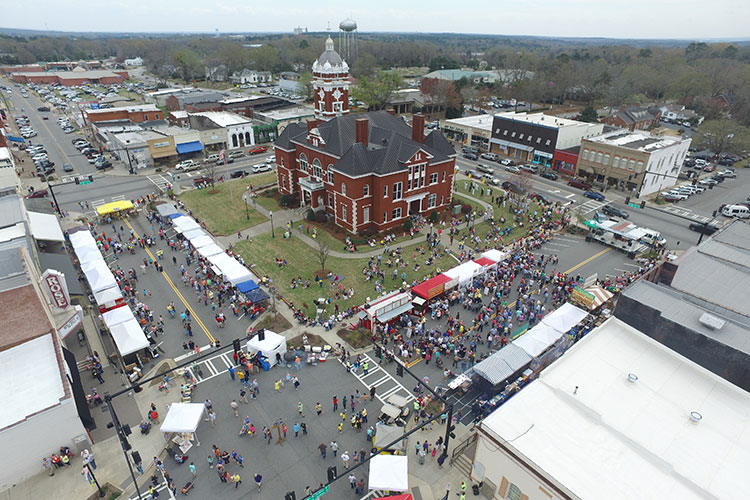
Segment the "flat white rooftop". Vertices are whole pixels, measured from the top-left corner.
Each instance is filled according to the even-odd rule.
[[[249,118],[235,113],[216,111],[210,111],[206,112],[189,113],[192,115],[202,116],[210,120],[220,127],[224,127],[234,125],[246,124],[252,122]]]
[[[747,472],[750,467],[750,394],[685,358],[617,319],[611,318],[579,342],[541,373],[540,377],[484,420],[482,426],[582,499],[600,500],[663,499],[747,499]],[[691,411],[700,414],[700,421],[691,421]],[[627,381],[630,373],[638,377],[635,382]]]
[[[33,414],[55,405],[65,396],[60,370],[51,334],[47,334],[0,352],[0,413],[0,429],[13,425]]]

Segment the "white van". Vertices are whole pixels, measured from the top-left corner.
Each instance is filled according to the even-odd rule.
[[[735,217],[744,219],[750,217],[750,207],[743,205],[727,205],[721,210],[722,215],[729,217]]]

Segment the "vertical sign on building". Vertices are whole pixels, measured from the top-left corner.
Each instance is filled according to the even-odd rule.
[[[48,269],[42,274],[42,285],[54,306],[60,309],[67,309],[70,304],[70,298],[65,279],[64,274],[54,270]]]

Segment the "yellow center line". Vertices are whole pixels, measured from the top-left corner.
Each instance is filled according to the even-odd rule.
[[[162,275],[184,305],[191,314],[194,319],[207,336],[211,342],[215,342],[216,340],[208,330],[204,324],[169,277],[165,271],[161,271]],[[125,223],[133,233],[136,238],[140,237],[126,218]],[[144,247],[147,254],[155,261],[157,260],[147,247]]]
[[[568,274],[578,269],[584,265],[592,261],[611,250],[611,248],[605,248],[605,249],[597,253],[581,262],[567,270],[562,274]]]

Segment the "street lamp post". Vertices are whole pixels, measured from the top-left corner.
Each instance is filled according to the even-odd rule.
[[[247,190],[243,196],[243,199],[245,203],[246,213],[246,219],[249,220],[249,215],[248,206],[247,195],[248,193]]]
[[[272,238],[275,238],[273,223],[273,212],[271,211],[269,211],[270,223],[271,221]]]
[[[84,476],[89,475],[95,484],[98,489],[98,494],[100,498],[104,498],[105,494],[97,480],[93,472],[93,470],[88,464],[83,466],[82,473]]]

